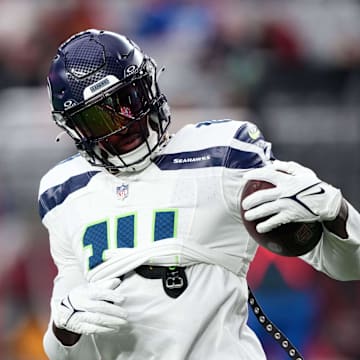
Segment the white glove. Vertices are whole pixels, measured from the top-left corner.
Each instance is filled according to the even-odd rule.
[[[295,162],[285,162],[276,160],[273,164],[247,172],[244,176],[245,181],[252,179],[266,181],[271,183],[277,187],[257,191],[244,199],[242,203],[245,219],[251,221],[267,217],[269,218],[257,224],[256,230],[260,233],[265,233],[283,224],[291,222],[303,222],[326,221],[335,219],[340,210],[342,198],[340,190],[320,180],[313,171]]]
[[[53,321],[57,327],[79,334],[86,334],[116,332],[126,323],[127,312],[119,305],[123,302],[124,297],[120,295],[119,290],[115,290],[120,284],[121,280],[117,278],[113,279],[109,279],[83,285],[73,289],[61,302],[53,307]]]

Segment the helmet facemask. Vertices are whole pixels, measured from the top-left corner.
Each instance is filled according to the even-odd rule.
[[[77,147],[80,151],[92,165],[101,166],[115,171],[137,171],[141,170],[150,164],[152,154],[163,140],[170,121],[170,114],[165,96],[161,94],[156,81],[156,67],[152,60],[146,57],[140,68],[129,77],[119,82],[71,109],[60,112],[53,111],[54,120],[74,139]]]

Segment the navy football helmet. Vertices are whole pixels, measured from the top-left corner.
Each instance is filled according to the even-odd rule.
[[[152,154],[167,137],[167,129],[170,122],[170,110],[165,96],[161,93],[157,81],[157,66],[153,59],[146,55],[133,41],[122,35],[112,32],[92,29],[74,35],[62,44],[52,62],[47,80],[54,121],[71,136],[80,152],[91,164],[104,167],[114,171],[138,171],[150,164]]]

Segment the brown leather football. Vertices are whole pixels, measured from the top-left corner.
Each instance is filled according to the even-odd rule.
[[[309,223],[305,222],[294,222],[282,225],[266,233],[260,234],[256,231],[256,225],[265,219],[261,219],[254,221],[247,221],[244,217],[244,211],[241,207],[241,216],[245,227],[250,235],[257,243],[270,251],[279,255],[294,257],[303,255],[312,250],[317,245],[321,238],[323,230],[321,222],[313,222]],[[259,180],[249,180],[245,185],[241,197],[241,201],[254,192],[262,189],[266,189],[274,187],[274,185],[268,182]]]

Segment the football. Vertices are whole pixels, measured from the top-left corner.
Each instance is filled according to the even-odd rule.
[[[260,245],[272,252],[282,256],[294,257],[303,255],[312,250],[317,245],[321,238],[323,230],[321,222],[313,222],[309,223],[305,222],[294,222],[282,225],[266,233],[261,234],[256,231],[256,225],[265,219],[259,219],[255,221],[247,221],[244,217],[244,212],[241,207],[241,216],[245,227],[252,238]],[[241,197],[241,201],[251,194],[262,189],[266,189],[274,187],[274,185],[268,182],[259,180],[249,180],[245,185]]]

